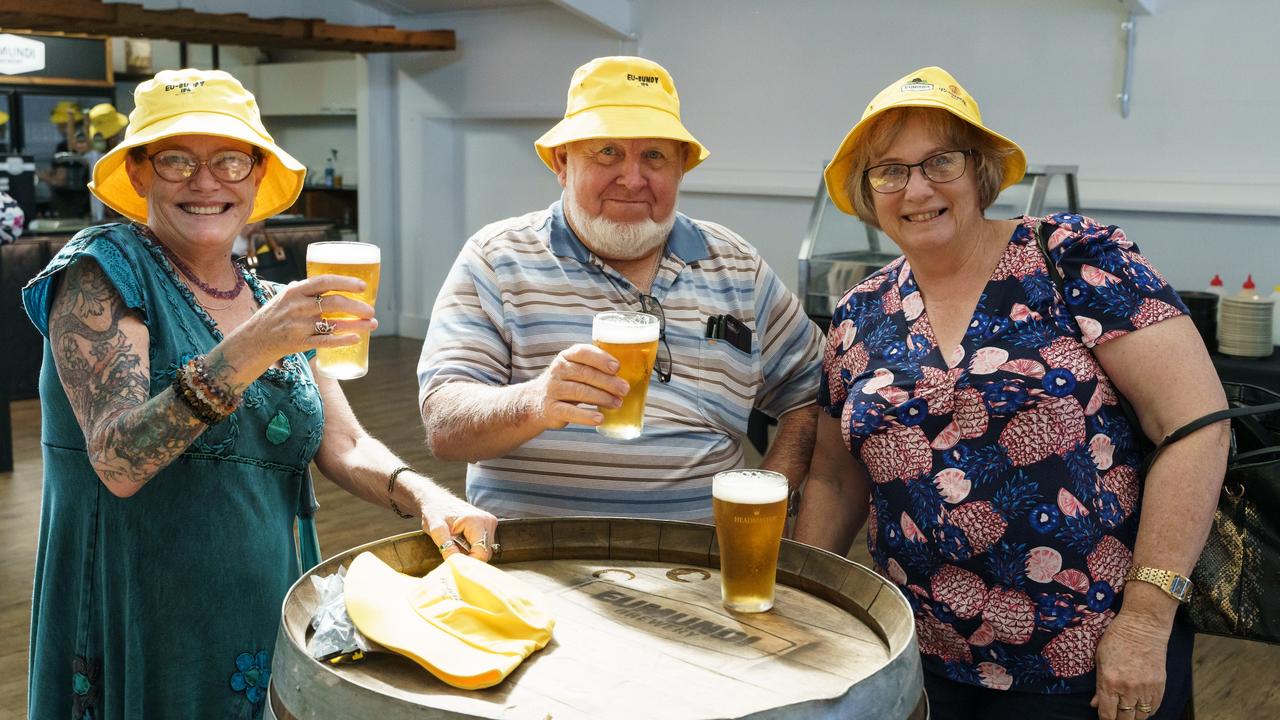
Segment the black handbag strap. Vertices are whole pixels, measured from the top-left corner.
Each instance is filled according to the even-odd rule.
[[[1169,434],[1147,453],[1141,471],[1141,476],[1144,477],[1158,456],[1166,447],[1207,426],[1220,421],[1238,418],[1247,418],[1273,412],[1280,412],[1280,402],[1253,406],[1244,405],[1210,413],[1189,422]],[[1039,249],[1045,260],[1047,270],[1061,298],[1065,302],[1065,283],[1062,275],[1051,257],[1048,245],[1050,226],[1039,221],[1035,235]],[[1151,447],[1143,432],[1138,417],[1131,404],[1118,389],[1114,389],[1120,409],[1129,421],[1139,438],[1139,443]],[[1241,458],[1268,452],[1270,447],[1233,458],[1238,462]],[[1255,421],[1249,425],[1256,432],[1261,429],[1261,424]]]

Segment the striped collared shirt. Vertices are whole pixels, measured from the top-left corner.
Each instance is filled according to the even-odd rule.
[[[662,305],[672,362],[671,383],[650,382],[642,437],[631,442],[610,439],[581,424],[544,432],[508,454],[468,465],[467,499],[500,517],[602,515],[709,521],[711,479],[714,473],[743,465],[742,441],[753,406],[774,417],[815,402],[821,362],[822,332],[805,316],[800,303],[747,242],[722,226],[678,214],[650,292]],[[436,300],[418,368],[420,405],[448,382],[477,382],[498,386],[522,383],[536,378],[562,350],[576,343],[591,343],[593,315],[605,310],[640,310],[640,290],[585,247],[568,226],[558,201],[551,208],[487,225],[467,241]],[[708,316],[731,314],[754,332],[751,353],[704,338]]]

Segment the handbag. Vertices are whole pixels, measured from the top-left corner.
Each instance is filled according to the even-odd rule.
[[[1194,588],[1187,604],[1180,610],[1182,617],[1196,632],[1280,644],[1280,394],[1252,385],[1222,382],[1230,408],[1207,414],[1182,426],[1153,446],[1140,430],[1135,433],[1146,456],[1139,474],[1142,479],[1165,448],[1207,425],[1231,419],[1231,442],[1223,485],[1208,538],[1190,577]],[[1041,222],[1035,237],[1059,296],[1065,297],[1064,281],[1048,251],[1047,226]],[[1142,427],[1132,406],[1119,391],[1115,392],[1120,409],[1135,429]]]
[[[245,267],[253,272],[261,279],[284,284],[303,279],[297,268],[297,263],[293,262],[286,247],[269,233],[260,230],[249,235],[250,250],[241,260]]]

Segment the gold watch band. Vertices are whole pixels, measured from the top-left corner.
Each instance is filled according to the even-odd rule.
[[[1180,603],[1186,603],[1192,594],[1192,582],[1186,577],[1174,572],[1146,566],[1135,565],[1130,570],[1126,578],[1129,582],[1134,580],[1148,583],[1156,586]]]

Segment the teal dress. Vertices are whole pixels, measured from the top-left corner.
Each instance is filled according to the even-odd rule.
[[[156,245],[133,225],[115,224],[90,228],[78,234],[22,292],[27,315],[46,338],[40,383],[44,480],[30,638],[29,716],[33,718],[115,719],[132,718],[258,718],[262,714],[283,598],[299,571],[292,530],[306,470],[322,439],[324,410],[305,355],[293,355],[250,385],[234,415],[205,431],[186,451],[129,498],[116,497],[104,487],[89,463],[85,439],[57,375],[46,334],[55,281],[63,269],[87,256],[98,263],[128,306],[139,311],[150,333],[151,396],[169,388],[176,368],[194,354],[209,352],[223,337]],[[260,305],[268,296],[256,278],[245,275]]]

